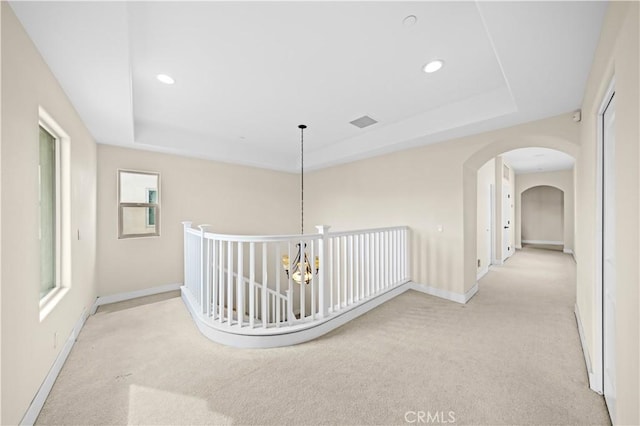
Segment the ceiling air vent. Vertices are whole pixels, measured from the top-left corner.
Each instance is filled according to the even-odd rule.
[[[378,122],[377,121],[370,117],[365,115],[350,122],[353,125],[360,128],[364,128],[374,124]]]

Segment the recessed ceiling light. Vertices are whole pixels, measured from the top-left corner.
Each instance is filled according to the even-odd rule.
[[[171,85],[175,83],[175,81],[171,76],[164,74],[158,74],[156,77],[159,81],[165,84]]]
[[[439,70],[443,67],[444,63],[444,61],[437,59],[439,60],[434,60],[428,63],[423,67],[423,71],[426,73],[431,73],[435,72]]]
[[[403,20],[403,25],[406,27],[410,27],[416,24],[417,20],[417,17],[414,15],[407,15]]]

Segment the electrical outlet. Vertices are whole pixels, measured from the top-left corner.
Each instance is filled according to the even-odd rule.
[[[477,267],[480,267],[481,265],[481,260],[479,259],[477,259]]]

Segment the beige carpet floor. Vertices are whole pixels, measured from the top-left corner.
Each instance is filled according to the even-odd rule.
[[[248,350],[230,348],[209,341],[199,333],[179,297],[157,298],[106,306],[88,320],[39,417],[37,424],[392,424],[404,424],[424,412],[423,423],[492,424],[609,424],[603,398],[589,390],[573,309],[575,265],[569,255],[547,250],[523,249],[502,266],[494,268],[480,281],[479,292],[466,306],[410,291],[315,341],[287,348]]]

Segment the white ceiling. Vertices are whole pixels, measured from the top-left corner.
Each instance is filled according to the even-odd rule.
[[[573,168],[575,161],[573,157],[565,153],[553,149],[537,147],[526,148],[518,149],[506,152],[501,155],[511,167],[516,174],[545,172],[569,170]]]
[[[305,167],[317,168],[520,123],[579,109],[607,2],[129,2],[15,2],[10,3],[96,140],[100,143],[175,153],[295,172],[299,163],[299,123],[305,123]],[[445,60],[445,68],[433,74],[422,73],[422,66],[434,57]],[[367,114],[379,123],[361,130],[348,122]],[[156,81],[156,74],[169,74],[177,81],[171,87]],[[404,17],[415,14],[418,23],[410,27],[403,26]]]

